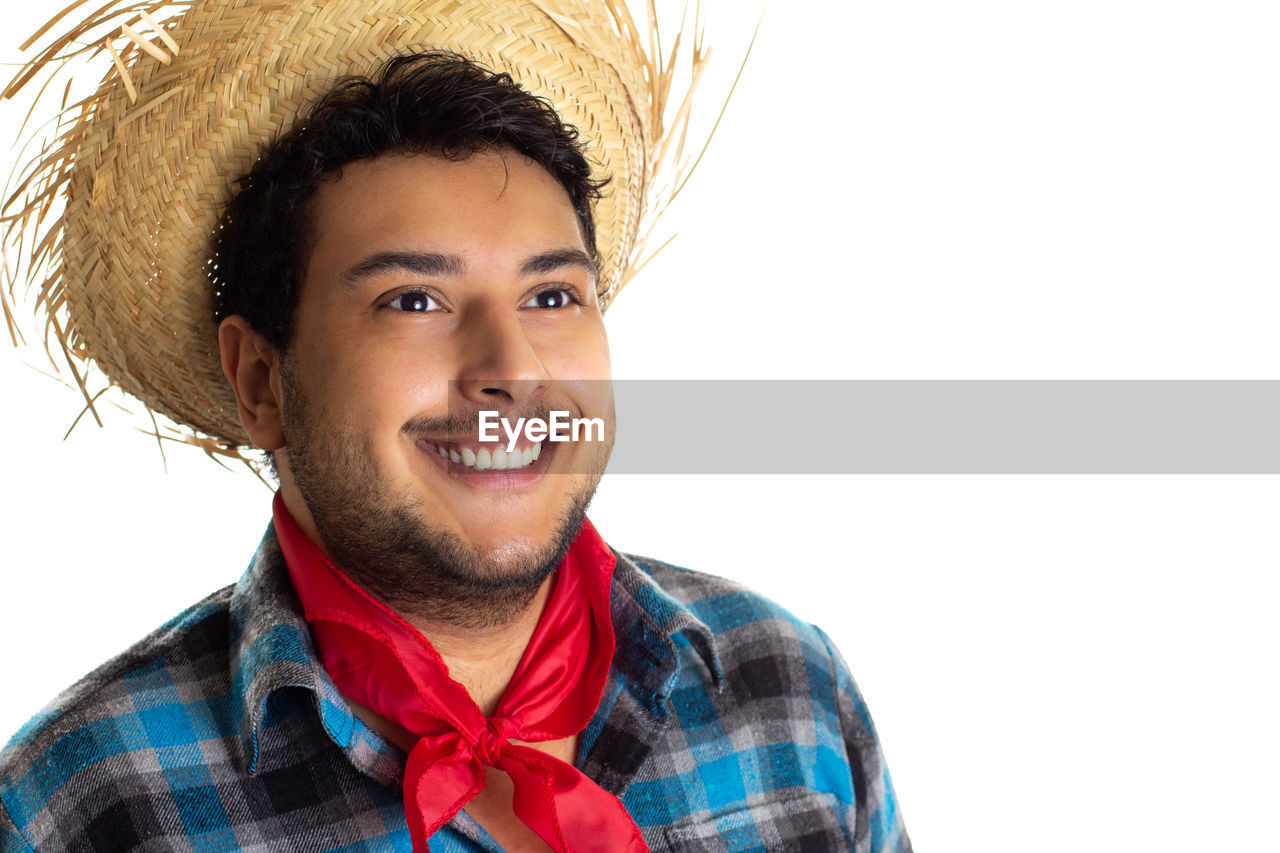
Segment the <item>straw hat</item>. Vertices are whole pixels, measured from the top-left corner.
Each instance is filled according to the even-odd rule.
[[[345,75],[370,73],[391,56],[411,50],[450,49],[512,76],[529,92],[547,98],[565,121],[579,128],[595,176],[613,179],[595,210],[601,264],[600,301],[606,307],[638,267],[650,220],[680,185],[690,96],[707,54],[695,40],[681,76],[689,85],[681,98],[672,97],[679,43],[666,57],[658,55],[654,21],[639,29],[621,0],[186,0],[144,3],[113,0],[81,22],[62,24],[82,0],[48,23],[22,47],[53,38],[5,88],[5,98],[25,90],[63,99],[61,119],[43,151],[15,176],[5,208],[5,246],[20,249],[20,277],[39,289],[36,309],[46,320],[46,340],[61,350],[91,409],[95,395],[85,382],[85,363],[94,362],[111,383],[192,432],[186,439],[212,452],[236,455],[247,444],[232,393],[220,371],[209,274],[212,236],[233,180],[249,170],[261,146],[292,124],[298,112]],[[73,66],[84,63],[105,77],[93,95],[67,106]]]

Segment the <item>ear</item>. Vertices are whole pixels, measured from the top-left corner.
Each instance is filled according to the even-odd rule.
[[[263,336],[253,330],[242,316],[232,314],[219,323],[218,336],[222,369],[236,396],[240,420],[254,445],[263,450],[274,451],[284,446],[281,416],[281,386],[278,365],[278,355]]]

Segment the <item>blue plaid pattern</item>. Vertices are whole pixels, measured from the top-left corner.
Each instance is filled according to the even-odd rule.
[[[400,794],[405,755],[355,718],[318,661],[271,529],[243,579],[196,605],[69,689],[19,731],[0,754],[0,850],[407,851],[411,847]],[[642,558],[620,556],[610,605],[619,647],[601,705],[582,736],[578,767],[601,786],[620,797],[653,851],[910,851],[889,777],[864,703],[844,663],[823,633],[732,582]],[[432,853],[499,851],[497,844],[463,811],[431,840]]]

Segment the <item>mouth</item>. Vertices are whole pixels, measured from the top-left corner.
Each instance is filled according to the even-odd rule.
[[[501,443],[456,443],[420,440],[416,443],[420,448],[433,453],[457,466],[473,471],[512,471],[530,469],[541,457],[543,448],[541,443],[518,445],[510,452]]]

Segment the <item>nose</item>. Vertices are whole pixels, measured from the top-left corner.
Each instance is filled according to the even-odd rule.
[[[536,398],[549,383],[550,376],[539,356],[536,346],[515,312],[496,308],[491,310],[477,311],[468,316],[459,330],[462,350],[461,366],[457,376],[457,388],[464,399],[476,406],[518,406]]]

